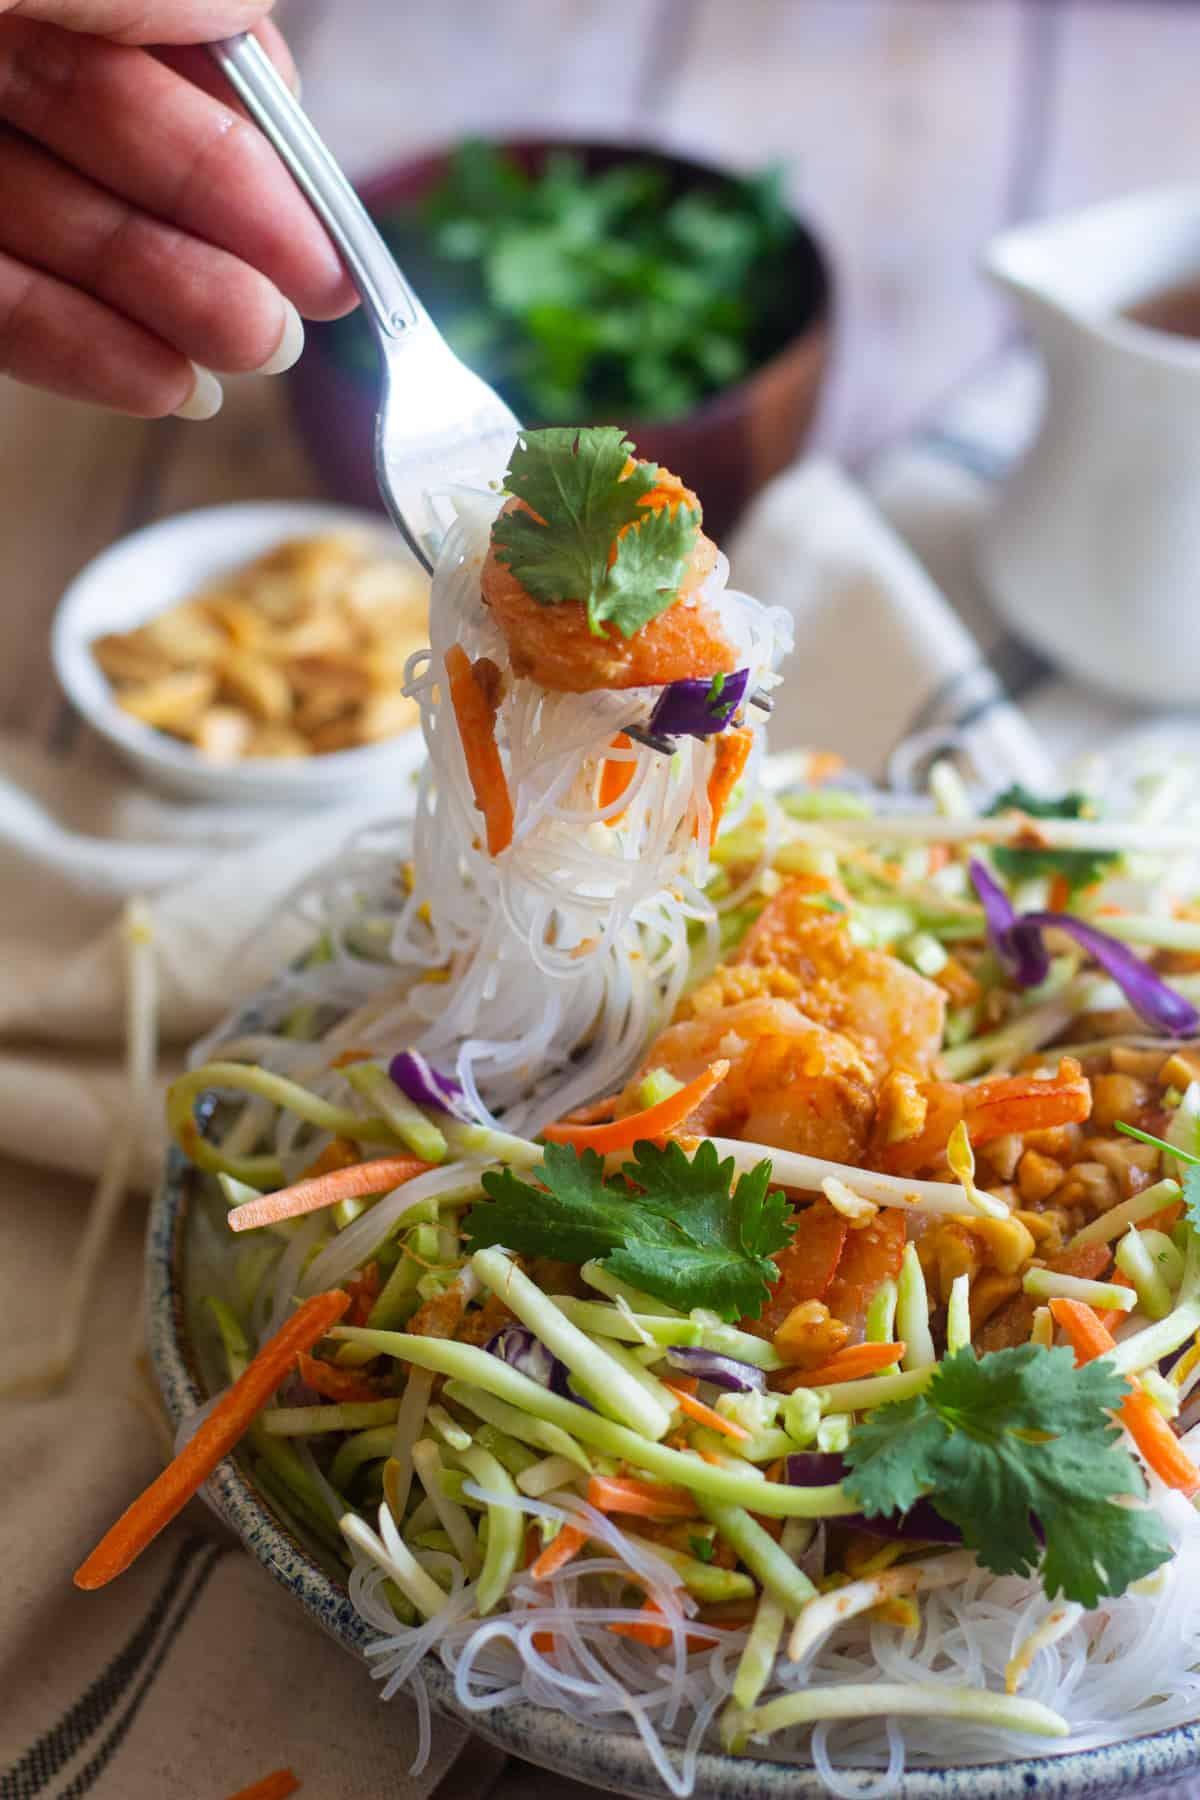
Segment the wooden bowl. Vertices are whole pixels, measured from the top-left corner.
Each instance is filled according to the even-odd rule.
[[[684,416],[647,423],[620,419],[642,455],[668,466],[697,491],[704,507],[706,527],[718,538],[726,534],[751,497],[797,454],[812,421],[830,351],[832,278],[827,258],[808,228],[795,219],[791,243],[781,253],[781,271],[793,300],[793,328],[778,348],[742,379],[719,391]],[[344,340],[345,324],[309,325],[306,353],[287,378],[296,420],[307,447],[331,494],[346,503],[377,506],[372,449],[376,381],[368,366],[351,367],[335,347]],[[693,160],[634,145],[525,139],[503,146],[534,171],[554,149],[572,148],[594,172],[634,159],[649,161],[665,171],[676,194],[732,178],[726,172]],[[414,206],[446,172],[448,152],[436,152],[400,163],[363,182],[359,193],[377,218]],[[528,424],[613,422],[598,419],[562,421],[530,418]]]

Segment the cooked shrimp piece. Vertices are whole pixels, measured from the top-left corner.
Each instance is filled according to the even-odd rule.
[[[619,1113],[637,1110],[637,1084],[650,1069],[664,1069],[685,1083],[719,1057],[731,1064],[727,1077],[688,1119],[684,1132],[704,1136],[730,1136],[852,1163],[858,1162],[865,1148],[874,1111],[874,1094],[870,1068],[849,1038],[818,1026],[792,1003],[756,997],[668,1027],[649,1050],[641,1070],[622,1096]]]
[[[787,973],[797,980],[796,1003],[810,1019],[852,1039],[876,1073],[896,1067],[926,1073],[942,1044],[946,996],[938,986],[889,953],[854,945],[845,917],[814,910],[804,883],[788,884],[769,903],[751,927],[737,953],[734,966],[749,964]]]
[[[923,1126],[915,1135],[879,1147],[878,1166],[894,1174],[913,1175],[940,1156],[957,1124],[964,1123],[973,1147],[1000,1136],[1024,1134],[1085,1120],[1092,1110],[1091,1085],[1074,1058],[1062,1058],[1057,1074],[1052,1077],[1025,1074],[968,1084],[934,1082],[922,1084],[919,1091],[926,1104]]]
[[[717,610],[696,595],[717,562],[717,546],[700,530],[674,603],[627,639],[613,626],[596,635],[590,631],[584,604],[566,595],[557,605],[540,604],[490,549],[482,573],[482,595],[505,636],[514,672],[556,691],[587,692],[600,688],[625,688],[733,672],[738,665],[737,652],[726,636]],[[684,504],[700,515],[699,499],[672,474],[660,468],[656,486],[638,502],[649,511]],[[525,503],[510,499],[503,511],[518,509]]]

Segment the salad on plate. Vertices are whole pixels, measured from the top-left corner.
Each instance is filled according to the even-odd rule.
[[[175,1141],[220,1190],[239,1248],[233,1282],[207,1302],[230,1382],[184,1430],[176,1459],[79,1568],[81,1587],[118,1575],[238,1443],[264,1500],[342,1567],[385,1695],[406,1687],[428,1714],[421,1664],[440,1657],[467,1713],[522,1699],[641,1739],[669,1791],[687,1794],[703,1746],[812,1763],[834,1792],[841,1760],[878,1768],[883,1795],[906,1768],[1086,1748],[1194,1719],[1200,1699],[1200,1620],[1189,1597],[1200,1570],[1200,893],[1186,769],[1085,769],[1070,793],[977,795],[948,761],[934,766],[928,800],[874,794],[825,753],[766,760],[765,733],[791,620],[734,589],[693,494],[610,427],[523,433],[499,494],[462,490],[434,578],[430,644],[406,671],[429,751],[413,815],[364,834],[297,903],[314,924],[312,950],[264,996],[255,1030],[218,1030],[168,1094]]]

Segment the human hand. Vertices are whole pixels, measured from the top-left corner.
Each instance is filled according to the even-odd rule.
[[[304,341],[300,317],[331,318],[351,309],[356,295],[330,241],[266,140],[240,113],[200,45],[251,28],[289,79],[295,74],[282,36],[266,17],[273,0],[0,0],[0,374],[138,416],[208,418],[221,406],[221,387],[211,370],[277,372],[295,360]]]

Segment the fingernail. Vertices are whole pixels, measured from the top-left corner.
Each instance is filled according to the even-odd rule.
[[[256,372],[265,375],[274,375],[282,373],[291,368],[298,360],[304,348],[305,336],[303,323],[297,310],[290,301],[283,299],[284,321],[281,337],[275,350]]]
[[[174,417],[192,421],[203,421],[213,418],[221,409],[224,396],[221,384],[212,372],[198,364],[193,363],[194,383],[188,398],[175,410]]]

